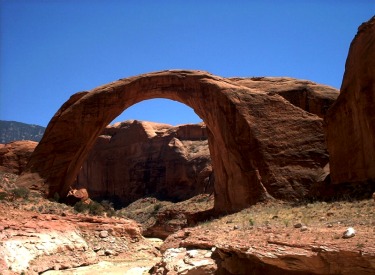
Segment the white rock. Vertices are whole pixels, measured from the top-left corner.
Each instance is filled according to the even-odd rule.
[[[350,227],[344,232],[343,237],[344,238],[350,238],[354,236],[355,236],[356,232],[354,229],[355,228]]]
[[[195,258],[198,254],[198,250],[190,250],[185,253],[191,258]]]

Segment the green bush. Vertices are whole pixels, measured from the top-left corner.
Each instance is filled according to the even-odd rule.
[[[162,206],[160,203],[158,203],[154,205],[154,212],[158,212]]]
[[[113,205],[113,203],[107,200],[102,200],[104,201],[100,201],[102,202],[100,203],[103,208],[103,209],[107,214],[110,218],[111,217],[115,215],[115,211]]]
[[[103,206],[101,204],[94,201],[91,201],[89,205],[89,213],[93,215],[103,215],[105,211],[103,210],[105,210]]]
[[[13,194],[15,198],[20,198],[27,199],[29,197],[30,191],[30,190],[24,187],[19,187],[17,188],[16,188],[11,191]]]
[[[5,200],[7,198],[8,194],[5,192],[0,192],[0,200]]]
[[[74,210],[80,213],[87,212],[89,212],[89,204],[86,204],[81,201],[77,202],[74,206]]]
[[[81,201],[79,202],[77,202],[74,206],[75,211],[82,213],[86,212],[92,215],[103,215],[105,211],[105,209],[100,203],[93,201],[92,201],[88,204],[84,203]]]

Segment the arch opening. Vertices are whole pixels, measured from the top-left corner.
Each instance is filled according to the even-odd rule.
[[[118,122],[122,122],[128,120],[132,120],[147,121],[151,122],[168,124],[174,126],[185,124],[197,124],[203,122],[201,118],[195,113],[193,109],[184,104],[173,100],[161,98],[155,98],[141,101],[131,106],[125,110],[109,124],[114,124]]]
[[[102,131],[94,144],[82,166],[73,185],[77,189],[86,188],[91,198],[97,201],[107,200],[112,202],[115,208],[120,209],[139,199],[148,198],[155,198],[162,201],[180,202],[201,194],[213,194],[213,173],[208,143],[207,128],[198,116],[188,106],[169,100],[157,100],[153,99],[139,102],[127,109]],[[179,125],[174,126],[160,121],[166,121]],[[174,114],[173,120],[166,117]],[[185,123],[192,120],[199,123]],[[187,114],[188,118],[178,118]],[[160,122],[152,122],[152,118]]]

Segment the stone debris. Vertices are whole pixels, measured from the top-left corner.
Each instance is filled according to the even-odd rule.
[[[157,275],[168,274],[174,274],[178,275],[187,274],[214,274],[217,269],[216,263],[211,257],[211,250],[197,249],[189,250],[185,248],[171,248],[166,250],[160,263],[154,266],[152,270],[151,269],[151,274]]]
[[[100,231],[99,236],[101,238],[107,238],[109,234],[108,235],[108,231],[104,230],[102,231]]]

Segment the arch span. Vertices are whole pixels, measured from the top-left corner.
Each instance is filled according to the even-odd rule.
[[[209,144],[215,175],[215,210],[233,212],[265,199],[271,195],[278,198],[296,198],[304,195],[328,160],[325,148],[322,127],[322,121],[319,117],[296,107],[277,94],[248,88],[228,79],[212,75],[206,72],[175,70],[151,73],[119,80],[92,90],[75,94],[61,107],[51,120],[41,141],[34,152],[26,170],[18,181],[21,185],[32,186],[42,190],[49,196],[53,196],[56,192],[63,196],[67,193],[94,142],[105,126],[130,106],[143,100],[155,98],[164,98],[178,101],[192,108],[206,124],[209,131]]]

